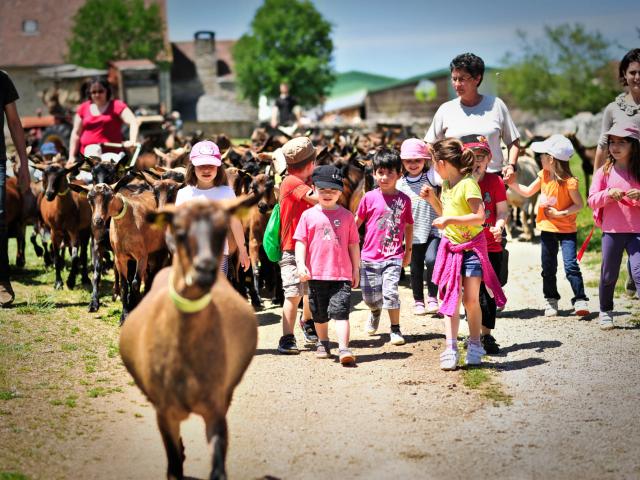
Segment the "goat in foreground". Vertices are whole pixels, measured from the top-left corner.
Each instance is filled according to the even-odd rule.
[[[176,247],[171,266],[158,273],[149,292],[129,315],[121,330],[120,351],[123,361],[136,383],[156,409],[158,426],[162,436],[168,460],[167,479],[183,479],[184,448],[180,435],[180,424],[192,412],[203,417],[206,425],[206,439],[213,442],[213,466],[210,479],[226,479],[225,462],[228,440],[226,414],[231,402],[233,392],[251,361],[257,345],[257,321],[253,309],[230,285],[220,267],[230,216],[239,208],[248,206],[258,201],[253,194],[222,202],[194,200],[177,207],[170,206],[147,215],[147,219],[157,225],[168,225]]]

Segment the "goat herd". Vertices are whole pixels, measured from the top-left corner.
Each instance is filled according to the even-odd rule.
[[[113,297],[119,296],[122,302],[120,351],[125,364],[138,385],[156,407],[158,422],[167,453],[169,478],[182,478],[183,448],[179,430],[180,423],[191,411],[205,418],[207,438],[214,443],[213,478],[223,478],[227,439],[226,413],[233,393],[256,350],[257,336],[254,309],[262,308],[261,289],[268,290],[274,303],[283,303],[278,266],[267,259],[261,244],[270,213],[277,202],[276,178],[285,172],[277,150],[289,139],[279,131],[259,128],[252,133],[250,145],[234,145],[224,134],[212,138],[220,147],[229,182],[237,198],[218,205],[194,201],[174,210],[171,206],[183,184],[190,142],[167,152],[156,150],[141,154],[133,163],[126,154],[118,161],[104,161],[97,157],[81,157],[71,166],[59,156],[46,160],[38,154],[30,154],[31,167],[42,172],[40,181],[31,183],[38,205],[23,205],[14,176],[7,183],[8,224],[18,243],[16,263],[19,268],[25,264],[25,226],[31,222],[34,226],[31,241],[37,255],[44,258],[45,265],[55,267],[55,289],[62,289],[65,250],[70,249],[71,261],[66,286],[73,289],[79,272],[83,283],[88,283],[88,250],[90,241],[93,270],[90,313],[100,309],[100,276],[110,266],[115,274]],[[307,132],[316,146],[318,164],[334,164],[343,170],[344,190],[339,203],[354,213],[364,193],[374,187],[369,154],[381,145],[398,145],[411,134],[403,129],[388,128],[365,134],[351,131]],[[239,209],[249,210],[242,218],[251,265],[246,279],[237,257],[237,248],[230,237],[229,279],[235,291],[219,271],[218,253],[226,235],[229,216]],[[524,238],[532,238],[535,199],[525,199],[509,192],[509,203],[522,211]],[[524,146],[517,173],[520,184],[531,184],[540,167],[534,159],[526,156]],[[194,376],[191,365],[218,365]],[[77,178],[81,169],[91,175],[90,183]],[[207,348],[179,348],[199,344]],[[171,264],[173,268],[157,272]]]

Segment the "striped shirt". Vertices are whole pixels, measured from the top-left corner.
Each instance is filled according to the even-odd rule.
[[[438,229],[432,227],[432,222],[437,216],[436,212],[428,202],[419,196],[420,191],[424,185],[430,185],[433,189],[436,185],[429,180],[427,172],[423,172],[417,177],[410,177],[406,174],[396,183],[396,188],[410,197],[412,206],[412,212],[414,220],[413,239],[413,244],[422,244],[426,243],[430,235],[440,237],[440,233]]]

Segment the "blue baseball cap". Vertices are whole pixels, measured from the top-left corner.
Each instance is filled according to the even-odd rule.
[[[41,146],[40,151],[42,155],[54,155],[58,154],[58,150],[53,142],[46,142]]]

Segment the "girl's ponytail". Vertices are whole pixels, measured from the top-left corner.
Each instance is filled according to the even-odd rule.
[[[471,173],[473,169],[473,164],[475,156],[471,148],[465,149],[461,141],[454,138],[448,138],[435,142],[433,145],[433,152],[435,160],[441,160],[451,164],[463,175],[466,175]]]

